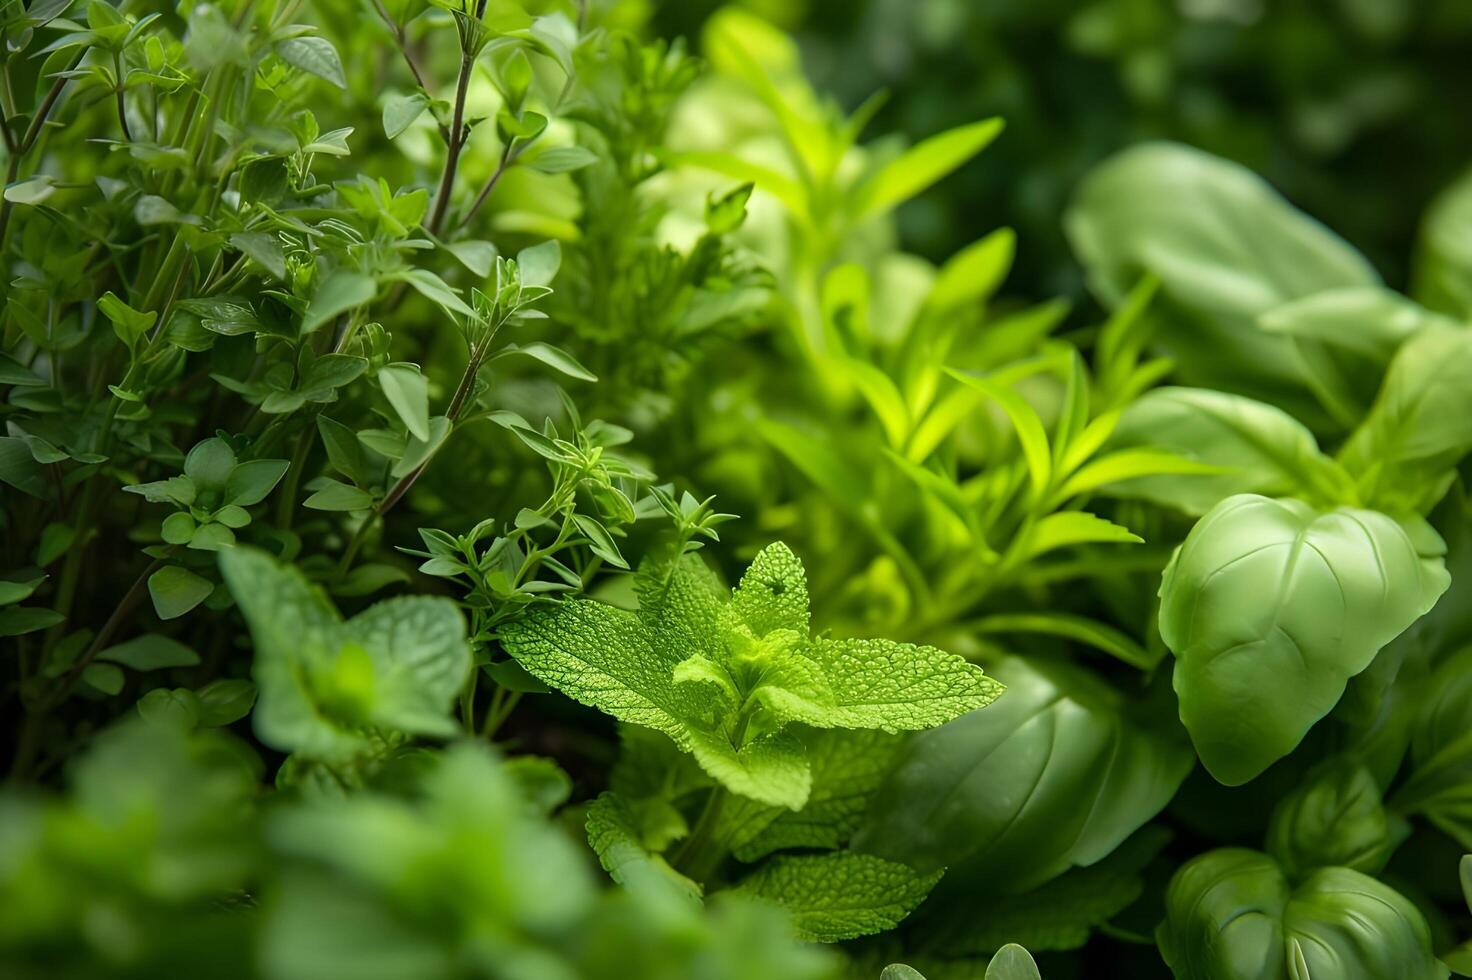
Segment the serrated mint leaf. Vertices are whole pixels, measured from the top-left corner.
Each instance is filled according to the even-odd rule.
[[[831,942],[877,933],[898,925],[915,909],[940,879],[942,873],[919,874],[904,865],[863,854],[840,852],[831,854],[775,858],[737,885],[736,892],[776,903],[789,911],[798,937],[812,941]]]
[[[993,701],[1004,688],[961,657],[934,648],[879,639],[819,640],[809,648],[812,659],[820,665],[833,687],[838,707],[831,727],[876,729],[888,732],[915,731],[932,728]]]
[[[615,793],[604,792],[589,807],[585,826],[589,843],[599,858],[600,863],[614,881],[625,885],[649,883],[668,888],[681,898],[698,905],[703,895],[700,885],[676,871],[661,857],[652,853],[643,840],[635,813],[624,800]]]
[[[801,564],[786,546],[775,544],[758,555],[737,590],[728,594],[699,560],[689,555],[672,565],[646,562],[634,580],[640,607],[636,614],[584,599],[535,612],[502,628],[502,643],[531,675],[624,721],[665,732],[730,791],[769,805],[798,811],[807,800],[812,780],[800,732],[791,726],[909,731],[935,726],[993,701],[1002,687],[964,659],[932,648],[879,640],[815,640],[809,637],[806,582]]]
[[[794,630],[806,638],[809,630],[809,603],[805,570],[796,555],[784,544],[778,542],[762,550],[752,562],[733,594],[732,603],[734,611],[756,636],[761,636],[778,629]]]
[[[241,547],[222,553],[220,561],[225,578],[249,625],[255,644],[254,678],[259,692],[254,718],[258,737],[273,748],[324,761],[342,760],[371,750],[384,734],[451,736],[459,729],[447,714],[470,669],[471,659],[462,614],[450,600],[427,597],[404,597],[381,602],[344,622],[323,595],[292,566],[281,564],[262,551]]]
[[[727,735],[693,729],[686,733],[685,743],[703,769],[733,793],[772,806],[798,810],[806,803],[811,789],[811,773],[801,741],[790,733],[780,732],[754,738],[736,747]]]
[[[844,846],[857,828],[871,800],[891,766],[903,739],[877,731],[834,730],[816,731],[805,738],[806,753],[813,780],[806,804],[797,811],[740,798],[729,801],[722,813],[722,826],[717,836],[728,843],[738,860],[753,862],[774,851],[790,848],[834,850]]]
[[[376,724],[406,732],[450,736],[459,731],[456,723],[447,716],[447,709],[465,682],[469,669],[469,652],[463,615],[449,599],[425,596],[403,596],[380,601],[342,624],[341,634],[349,646],[356,644],[373,654],[377,692],[373,715]]]

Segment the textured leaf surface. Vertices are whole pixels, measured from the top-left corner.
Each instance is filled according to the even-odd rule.
[[[915,731],[933,727],[995,700],[1003,686],[963,659],[935,648],[875,639],[819,640],[809,650],[831,682],[836,700],[834,727],[876,729],[888,732]]]
[[[671,868],[664,860],[647,849],[640,835],[635,815],[621,798],[612,793],[603,793],[589,807],[586,823],[589,844],[598,856],[601,864],[613,880],[621,885],[658,879],[668,884],[676,893],[698,904],[702,895],[700,886]]]
[[[901,922],[922,901],[941,876],[940,871],[922,875],[901,864],[849,851],[832,854],[775,858],[742,882],[735,891],[778,903],[790,912],[799,937],[824,943],[885,931]]]
[[[640,609],[635,614],[587,600],[564,603],[503,627],[502,642],[517,661],[536,678],[621,720],[665,732],[729,790],[764,804],[798,810],[807,802],[813,777],[796,724],[819,728],[915,730],[936,725],[993,701],[1002,687],[960,657],[931,648],[880,640],[810,640],[806,578],[801,563],[785,545],[775,544],[760,552],[734,592],[726,592],[699,559],[688,555],[672,567],[647,562],[634,579]]]
[[[722,838],[728,840],[737,859],[752,862],[774,851],[789,848],[836,849],[844,845],[858,827],[869,802],[882,781],[900,747],[900,738],[875,731],[829,730],[815,733],[807,739],[807,757],[812,770],[812,788],[806,804],[798,811],[764,805],[752,800],[734,800],[727,804]]]

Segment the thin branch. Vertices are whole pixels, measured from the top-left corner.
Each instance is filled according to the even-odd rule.
[[[68,81],[70,72],[76,68],[89,49],[83,48],[70,65],[67,70],[56,77],[31,122],[20,144],[20,153],[24,154],[32,148],[50,112]]]
[[[422,72],[412,54],[404,26],[394,20],[380,0],[372,0],[375,10],[393,35],[401,54],[417,85],[427,93],[432,91]]]
[[[21,158],[34,146],[51,111],[69,79],[70,72],[75,69],[89,49],[84,46],[65,71],[56,77],[23,136],[10,155],[6,178],[6,186],[18,179]],[[0,251],[4,248],[13,203],[7,197],[0,201]],[[7,126],[7,142],[13,143],[14,139]]]
[[[128,142],[132,142],[133,139],[126,114],[125,93],[123,84],[121,58],[115,54],[114,59],[115,73],[117,77],[117,85],[115,92],[117,111],[123,135]]]
[[[108,619],[100,629],[86,651],[72,666],[63,677],[49,703],[56,704],[66,697],[83,672],[105,648],[111,637],[141,599],[149,577],[166,563],[166,556],[154,559],[143,571],[117,605]]]
[[[497,167],[475,199],[470,207],[455,227],[458,231],[468,225],[488,198],[503,175],[515,162],[527,144],[523,144],[513,150],[514,140],[507,143]]]
[[[461,151],[465,142],[464,123],[464,110],[469,81],[474,62],[474,56],[468,50],[462,54],[461,63],[454,104],[451,128],[448,137],[447,154],[432,216],[428,228],[433,235],[439,235],[446,214]]]

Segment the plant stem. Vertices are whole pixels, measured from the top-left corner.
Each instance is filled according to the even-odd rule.
[[[39,136],[50,112],[68,81],[70,72],[75,69],[89,49],[84,46],[64,72],[57,77],[43,99],[24,135],[11,153],[7,171],[6,184],[14,183],[18,176],[21,159],[31,150]],[[12,202],[6,197],[0,200],[0,251],[4,248],[12,206]]]
[[[172,546],[165,555],[155,559],[143,570],[100,629],[86,651],[63,677],[61,683],[48,702],[53,705],[65,697],[87,666],[91,664],[106,645],[123,621],[140,601],[149,577],[161,568],[173,550]]]
[[[457,230],[467,226],[488,198],[503,175],[516,160],[522,151],[521,147],[513,150],[514,140],[507,143],[497,167],[462,218],[456,225]]]
[[[446,160],[435,202],[435,207],[428,227],[431,234],[438,235],[442,227],[453,187],[459,157],[465,141],[464,122],[464,110],[470,76],[474,63],[474,55],[466,49],[462,54],[453,110],[451,130],[448,135]]]
[[[671,862],[675,868],[694,880],[702,883],[712,875],[726,857],[726,848],[716,840],[716,831],[728,794],[724,787],[717,785],[711,792],[690,834],[675,853]]]
[[[467,366],[445,415],[453,427],[463,411],[484,357],[484,347],[472,351]],[[398,481],[380,503],[375,512],[377,516],[382,517],[404,496],[433,459],[433,455]]]
[[[488,740],[493,740],[500,728],[510,716],[522,697],[522,692],[518,691],[507,692],[505,688],[498,688],[490,710],[485,721],[482,733],[483,737]]]
[[[432,91],[411,53],[404,27],[393,19],[380,0],[372,0],[375,10],[393,35],[404,60],[418,86],[428,94]]]
[[[308,454],[313,446],[316,429],[315,423],[309,423],[300,434],[292,458],[289,463],[285,484],[278,498],[277,507],[277,523],[281,530],[290,530],[293,521],[301,476]]]
[[[122,69],[120,57],[115,54],[113,59],[117,85],[115,93],[117,112],[122,132],[125,139],[130,143],[133,139],[126,115],[126,109],[124,88],[122,84]]]
[[[165,555],[155,559],[145,568],[115,607],[86,650],[62,677],[55,689],[35,704],[27,706],[9,776],[11,782],[20,782],[28,777],[40,747],[40,735],[51,709],[65,699],[86,669],[106,647],[108,642],[141,599],[149,577],[162,566],[173,550],[172,546]],[[44,667],[44,660],[37,669]]]

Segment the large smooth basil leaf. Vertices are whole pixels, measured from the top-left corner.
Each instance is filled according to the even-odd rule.
[[[1109,306],[1119,306],[1143,271],[1155,274],[1163,284],[1157,345],[1178,363],[1178,377],[1185,383],[1226,390],[1271,402],[1316,427],[1345,428],[1344,412],[1324,409],[1346,393],[1333,354],[1318,343],[1259,329],[1256,318],[1271,310],[1321,291],[1379,285],[1378,275],[1361,255],[1320,223],[1296,210],[1259,177],[1240,165],[1179,144],[1151,142],[1124,150],[1095,169],[1083,182],[1065,218],[1065,228],[1097,294]]]
[[[1318,869],[1294,889],[1272,858],[1255,851],[1231,848],[1207,852],[1184,865],[1173,878],[1166,896],[1167,917],[1156,935],[1162,955],[1178,980],[1387,980],[1440,980],[1449,974],[1432,953],[1430,929],[1416,906],[1389,886],[1347,867]]]
[[[950,867],[934,899],[963,897],[970,892],[1022,892],[1075,866],[1099,862],[1166,805],[1192,766],[1191,752],[1176,728],[1157,729],[1113,688],[1087,673],[1060,662],[1034,657],[1002,659],[994,672],[1008,689],[994,704],[912,738],[900,752],[895,767],[875,797],[851,846],[924,870]]]
[[[1472,449],[1472,387],[1466,380],[1472,373],[1472,329],[1441,326],[1422,330],[1401,346],[1392,362],[1373,407],[1339,453],[1342,464],[1359,479],[1363,496],[1371,505],[1393,510],[1428,511],[1444,494],[1453,476],[1452,467]]]
[[[1251,492],[1269,495],[1314,495],[1335,498],[1343,479],[1332,461],[1322,454],[1312,433],[1296,419],[1274,406],[1245,397],[1207,389],[1166,387],[1150,390],[1124,410],[1110,443],[1117,448],[1154,447],[1223,469],[1215,474],[1166,474],[1142,477],[1112,485],[1105,491],[1115,496],[1142,498],[1195,515],[1204,514],[1228,495]]]
[[[1221,783],[1240,786],[1293,749],[1313,725],[1337,704],[1349,679],[1365,669],[1381,649],[1433,606],[1450,582],[1441,559],[1441,540],[1428,527],[1418,536],[1424,555],[1402,526],[1379,512],[1345,507],[1322,513],[1300,502],[1243,494],[1226,499],[1197,523],[1164,571],[1160,591],[1160,632],[1177,659],[1173,677],[1182,719],[1206,768]]]

